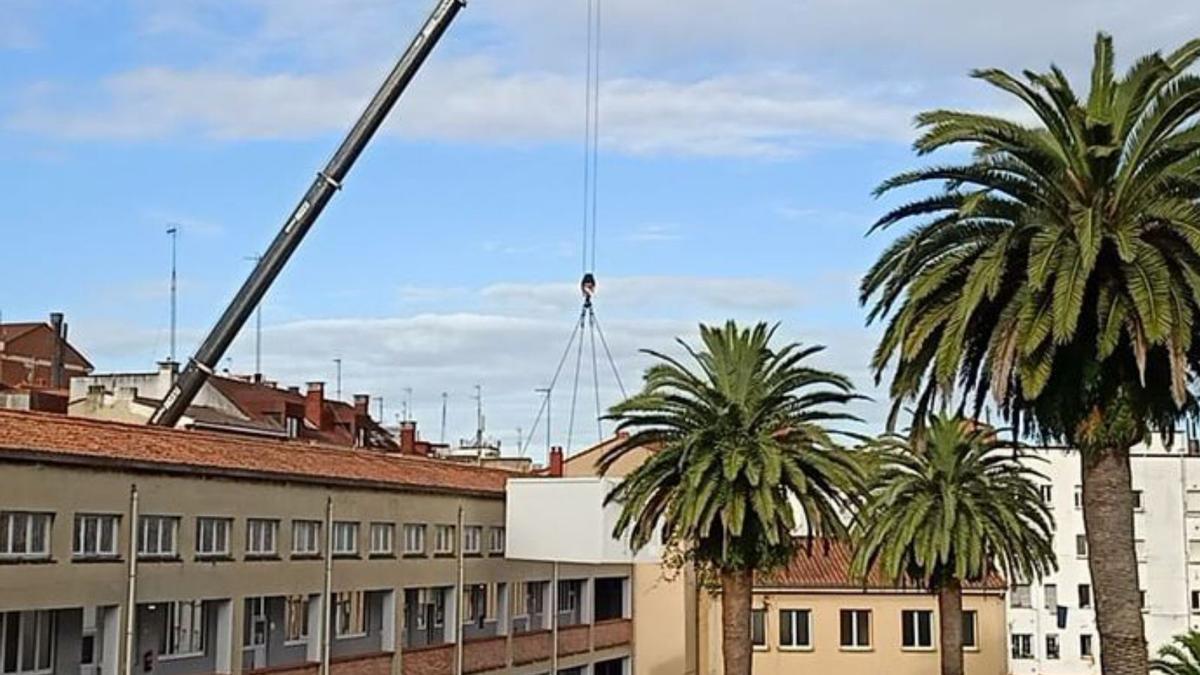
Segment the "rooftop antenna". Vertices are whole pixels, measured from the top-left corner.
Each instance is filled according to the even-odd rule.
[[[484,429],[484,420],[482,402],[482,389],[480,384],[475,384],[475,396],[477,417],[476,438],[476,447],[482,447]]]
[[[166,234],[171,238],[171,261],[169,293],[170,297],[170,333],[169,360],[175,363],[177,353],[176,349],[177,345],[177,238],[179,226],[171,223],[166,230]]]
[[[262,370],[261,367],[261,349],[262,327],[262,302],[260,301],[256,308],[255,352],[255,381],[261,381]],[[256,266],[262,259],[262,254],[254,254],[256,255],[246,256],[243,260],[255,262]]]
[[[333,361],[336,365],[336,400],[342,400],[342,358],[334,358]]]
[[[447,412],[448,392],[442,392],[441,396],[442,400],[441,417],[440,443],[444,444],[446,437],[446,422]]]
[[[413,391],[413,387],[404,387],[405,398],[403,404],[403,409],[406,422],[412,420],[412,407],[411,400]]]
[[[384,421],[384,397],[380,396],[382,397],[377,397],[378,409],[378,418],[381,425]]]

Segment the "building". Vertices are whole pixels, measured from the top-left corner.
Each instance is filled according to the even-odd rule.
[[[1037,450],[1035,468],[1049,478],[1042,490],[1056,521],[1054,545],[1060,569],[1040,583],[1013,585],[1009,599],[1010,668],[1013,675],[1088,675],[1100,673],[1100,646],[1095,623],[1094,604],[1082,510],[1079,453],[1059,448]],[[1153,652],[1176,635],[1200,627],[1200,454],[1194,454],[1195,447],[1180,433],[1170,447],[1157,438],[1132,452],[1132,481],[1135,492],[1135,533],[1147,644]]]
[[[279,439],[286,439],[395,452],[400,450],[397,440],[369,415],[370,396],[363,394],[355,395],[352,404],[326,397],[324,382],[310,382],[303,394],[298,387],[283,388],[255,377],[245,378],[213,375],[208,378],[177,426],[183,428]],[[144,424],[152,415],[178,374],[178,364],[166,361],[154,372],[96,374],[71,379],[69,415]]]
[[[93,366],[84,355],[67,341],[67,327],[62,314],[53,313],[49,322],[0,323],[0,408],[65,413],[67,405],[66,392],[70,378],[86,375],[92,371]]]
[[[460,662],[464,673],[627,675],[633,666],[629,564],[517,559],[507,554],[510,473],[410,456],[41,414],[0,411],[0,636],[0,671],[7,675],[223,674],[450,675]],[[517,533],[522,541],[547,534],[543,531]]]

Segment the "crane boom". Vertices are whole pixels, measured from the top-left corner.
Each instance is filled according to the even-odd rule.
[[[316,178],[271,244],[150,418],[149,425],[169,427],[175,426],[280,272],[342,183],[349,171],[458,12],[465,4],[465,0],[438,0],[435,8],[325,167]]]

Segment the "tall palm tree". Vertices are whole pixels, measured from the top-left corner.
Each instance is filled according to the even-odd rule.
[[[606,498],[622,507],[614,536],[629,536],[633,549],[640,549],[656,537],[682,560],[720,578],[725,675],[748,675],[751,671],[751,607],[753,574],[785,563],[795,550],[797,530],[810,537],[846,534],[842,517],[859,482],[855,460],[837,442],[828,424],[854,419],[845,406],[856,397],[847,377],[807,366],[807,361],[824,347],[789,344],[773,349],[771,343],[775,330],[762,323],[745,330],[731,321],[720,327],[700,326],[701,350],[679,341],[690,358],[690,364],[658,352],[646,351],[658,361],[645,372],[643,390],[611,409],[610,415],[629,436],[602,456],[598,465],[603,472],[627,452],[640,448],[656,448],[653,456],[628,475]],[[798,525],[793,500],[800,512]]]
[[[1036,579],[1057,568],[1052,543],[1054,522],[1038,490],[1045,477],[1020,461],[1020,452],[1000,441],[996,432],[959,417],[931,416],[927,430],[917,440],[893,434],[884,436],[874,445],[866,498],[855,520],[856,544],[851,573],[862,579],[874,568],[893,583],[907,580],[938,594],[942,675],[963,675],[962,584],[984,581],[997,563],[1009,578]]]
[[[1154,53],[1139,59],[1123,77],[1114,77],[1112,40],[1102,33],[1096,40],[1090,92],[1081,100],[1059,68],[1018,78],[998,70],[979,70],[973,75],[1017,99],[1031,117],[1030,124],[977,113],[937,110],[918,115],[920,155],[949,147],[973,151],[962,163],[922,168],[893,177],[878,188],[880,194],[902,187],[936,185],[935,192],[890,211],[871,230],[918,221],[883,253],[861,283],[861,301],[872,305],[868,320],[889,319],[873,358],[877,381],[890,372],[893,415],[912,404],[919,419],[939,401],[947,404],[958,389],[962,405],[979,410],[990,394],[1015,428],[1080,449],[1084,512],[1105,675],[1144,675],[1148,669],[1134,545],[1129,448],[1156,430],[1168,433],[1193,400],[1187,388],[1200,355],[1200,340],[1192,340],[1200,307],[1200,140],[1200,78],[1185,71],[1200,57],[1200,40],[1165,55]]]
[[[1157,658],[1151,660],[1150,671],[1167,675],[1200,675],[1200,632],[1191,631],[1185,634],[1175,636],[1170,644],[1162,646],[1158,651]]]

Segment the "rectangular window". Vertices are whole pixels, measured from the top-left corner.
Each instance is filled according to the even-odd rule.
[[[46,675],[53,672],[54,666],[55,629],[54,614],[50,611],[16,611],[0,613],[0,672],[4,675]]]
[[[0,558],[19,559],[50,558],[50,545],[51,513],[42,513],[9,511],[0,513]]]
[[[425,553],[425,542],[426,526],[422,524],[405,524],[403,529],[404,531],[404,553],[407,555],[421,555]]]
[[[1031,587],[1027,584],[1014,584],[1010,590],[1010,606],[1014,608],[1031,608],[1032,604]]]
[[[84,514],[76,514],[75,519],[75,527],[73,551],[74,556],[78,558],[114,558],[118,556],[118,529],[120,517],[116,515]]]
[[[1137,561],[1147,561],[1147,550],[1146,541],[1143,539],[1135,539],[1135,553]]]
[[[229,555],[229,533],[231,522],[228,518],[201,517],[197,519],[196,555],[213,557]]]
[[[306,641],[309,636],[309,595],[293,595],[285,597],[285,643],[298,643]]]
[[[1142,490],[1133,490],[1132,495],[1133,509],[1136,511],[1141,511],[1144,509],[1143,492]]]
[[[315,555],[320,553],[321,549],[320,541],[321,527],[321,521],[303,520],[294,520],[292,530],[292,554],[297,555]]]
[[[466,554],[476,554],[481,553],[482,527],[478,526],[466,526],[464,529],[463,552]]]
[[[558,611],[562,613],[575,612],[579,609],[581,592],[581,582],[575,581],[560,581],[558,589]]]
[[[273,556],[277,554],[277,539],[279,522],[277,520],[252,518],[247,520],[246,554],[250,556]]]
[[[1078,485],[1074,487],[1074,507],[1078,510],[1082,509],[1083,502],[1082,487]]]
[[[962,632],[962,645],[964,649],[978,649],[978,615],[976,610],[964,610],[962,614],[963,623]]]
[[[545,610],[545,599],[548,582],[528,582],[526,585],[526,609],[529,614],[542,614]]]
[[[1080,634],[1080,654],[1081,658],[1091,658],[1093,655],[1093,637],[1089,634]]]
[[[1046,484],[1039,486],[1039,490],[1043,502],[1047,505],[1052,505],[1053,489],[1052,485]]]
[[[811,636],[811,615],[810,610],[798,610],[784,609],[779,611],[779,644],[780,648],[807,649],[812,647]]]
[[[1022,634],[1014,633],[1011,637],[1011,655],[1013,659],[1021,660],[1033,658],[1032,649],[1033,636],[1029,634]]]
[[[455,542],[455,526],[449,525],[437,525],[435,528],[435,544],[434,553],[442,555],[447,554],[451,554],[456,551]]]
[[[1076,555],[1081,558],[1086,558],[1088,554],[1088,548],[1086,536],[1087,535],[1081,534],[1076,536]]]
[[[1194,613],[1200,613],[1200,591],[1194,590],[1191,593],[1190,601],[1191,611]]]
[[[489,551],[493,554],[503,554],[505,551],[505,529],[502,527],[491,527],[490,533]]]
[[[370,554],[380,556],[389,556],[394,554],[394,525],[391,523],[385,523],[377,522],[371,524],[370,537],[371,543]]]
[[[1147,592],[1144,590],[1139,590],[1139,607],[1144,610],[1146,609],[1147,605]]]
[[[172,558],[178,555],[177,545],[178,541],[177,536],[180,518],[171,516],[144,515],[139,517],[138,546],[139,557],[148,558]]]
[[[902,646],[906,649],[933,649],[933,612],[926,610],[905,610],[901,612],[902,630]]]
[[[202,655],[205,650],[205,632],[203,604],[200,600],[167,602],[159,608],[162,613],[162,630],[160,634],[160,656],[168,656],[177,657]]]
[[[486,618],[488,598],[487,588],[486,584],[470,584],[465,588],[463,598],[464,614],[463,623],[468,624],[475,623],[482,624]]]
[[[751,642],[754,649],[764,649],[767,647],[766,636],[766,609],[751,609]]]
[[[1059,636],[1056,634],[1046,634],[1046,658],[1049,660],[1056,660],[1060,659],[1060,649]]]
[[[366,593],[361,591],[343,592],[334,594],[333,611],[334,634],[336,638],[349,638],[365,636],[368,631]]]
[[[1078,607],[1081,609],[1090,608],[1092,604],[1092,598],[1090,584],[1078,584]]]
[[[358,551],[359,523],[350,521],[335,521],[333,524],[333,553],[336,555],[357,555]]]
[[[1055,611],[1058,605],[1057,592],[1057,584],[1045,584],[1043,588],[1044,602],[1044,608],[1048,610]]]
[[[871,610],[840,610],[840,644],[843,649],[865,649],[871,646],[870,626],[871,616]]]

